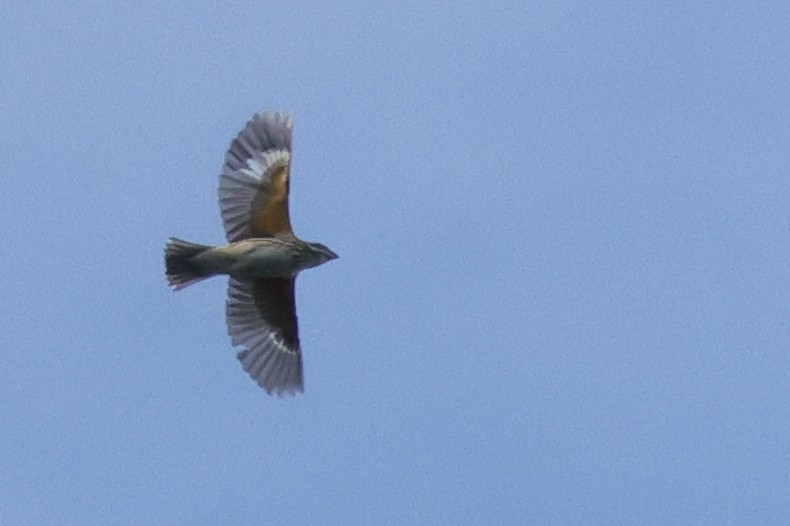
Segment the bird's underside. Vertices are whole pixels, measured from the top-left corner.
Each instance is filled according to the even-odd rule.
[[[229,245],[216,247],[195,244],[174,238],[167,244],[165,252],[166,274],[172,289],[177,290],[214,275],[228,274],[229,280],[226,314],[228,332],[233,344],[245,348],[237,355],[244,369],[267,393],[281,395],[303,392],[303,376],[294,293],[295,279],[298,272],[336,258],[336,254],[323,245],[301,241],[293,235],[288,212],[292,120],[288,115],[267,112],[254,116],[231,144],[226,155],[219,183],[220,208]]]

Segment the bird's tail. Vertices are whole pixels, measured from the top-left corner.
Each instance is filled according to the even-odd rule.
[[[203,252],[214,247],[189,242],[171,237],[165,248],[165,258],[166,276],[170,286],[175,290],[179,290],[208,277],[212,275],[202,272],[198,265],[193,261],[193,258]]]

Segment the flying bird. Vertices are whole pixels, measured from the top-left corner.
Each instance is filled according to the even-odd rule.
[[[200,245],[171,237],[165,248],[166,277],[172,290],[179,290],[208,277],[224,274],[229,276],[226,316],[228,333],[234,346],[244,346],[237,356],[246,372],[269,394],[290,395],[303,391],[302,362],[294,295],[295,279],[299,271],[320,265],[339,256],[321,243],[301,241],[294,234],[289,220],[288,201],[290,181],[292,118],[284,113],[264,112],[253,116],[229,146],[219,179],[219,202],[228,244],[221,246]]]

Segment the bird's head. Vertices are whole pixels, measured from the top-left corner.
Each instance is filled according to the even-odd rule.
[[[306,247],[308,252],[309,266],[312,267],[320,265],[328,261],[335,259],[339,257],[336,253],[321,243],[306,243]]]

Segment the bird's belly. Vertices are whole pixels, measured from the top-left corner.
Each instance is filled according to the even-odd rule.
[[[271,277],[289,275],[294,274],[293,263],[290,257],[265,248],[258,248],[254,250],[239,256],[231,266],[228,273],[233,276],[242,278],[261,277]]]
[[[295,271],[292,256],[283,250],[279,250],[276,244],[268,240],[264,243],[255,239],[250,239],[224,246],[212,248],[196,256],[194,263],[198,264],[204,274],[227,274],[242,279],[246,279],[258,277],[272,277],[293,275]]]

